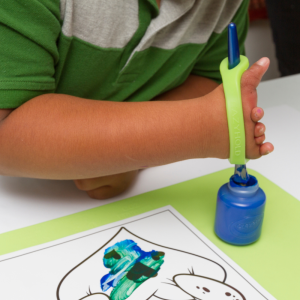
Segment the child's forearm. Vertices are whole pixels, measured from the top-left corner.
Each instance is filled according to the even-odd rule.
[[[156,97],[155,100],[162,100],[166,101],[171,100],[181,100],[190,99],[194,98],[201,97],[211,92],[216,88],[220,85],[219,84],[212,80],[208,78],[203,77],[194,75],[189,75],[189,76],[183,84],[175,88]]]
[[[226,115],[222,89],[201,98],[183,101],[162,101],[134,103],[120,103],[90,100],[65,95],[49,94],[40,96],[29,101],[12,112],[0,124],[0,173],[4,175],[56,179],[74,179],[89,178],[124,172],[147,166],[160,165],[197,157],[214,157],[227,158],[229,150]]]

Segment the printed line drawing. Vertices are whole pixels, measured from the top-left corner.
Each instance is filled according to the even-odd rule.
[[[182,251],[154,243],[134,234],[124,227],[121,227],[116,234],[103,245],[90,255],[69,271],[59,282],[56,293],[57,300],[127,300],[201,300],[247,300],[240,290],[230,281],[230,285],[226,282],[227,274],[225,268],[215,261],[199,255]]]

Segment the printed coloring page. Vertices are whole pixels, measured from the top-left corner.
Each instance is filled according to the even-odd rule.
[[[171,207],[165,207],[125,220],[100,227],[59,240],[6,255],[0,256],[0,270],[1,292],[3,299],[10,300],[20,299],[29,300],[127,300],[265,300],[275,300],[272,296],[256,283],[251,277],[232,261],[208,240],[175,210]]]

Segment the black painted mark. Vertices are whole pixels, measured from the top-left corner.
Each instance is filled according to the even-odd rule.
[[[114,250],[110,251],[109,253],[105,254],[104,258],[107,259],[113,258],[118,260],[119,259],[122,257]]]
[[[151,255],[153,260],[157,261],[162,257],[164,257],[165,253],[163,252],[156,252],[154,255],[154,253]]]
[[[149,278],[152,277],[156,277],[157,275],[157,271],[145,265],[140,262],[137,262],[127,274],[128,275],[126,275],[129,280],[135,281],[139,279],[143,276],[145,276]]]

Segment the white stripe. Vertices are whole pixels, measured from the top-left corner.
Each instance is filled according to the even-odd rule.
[[[105,48],[124,48],[131,39],[138,28],[139,24],[138,7],[138,0],[61,0],[61,18],[63,21],[62,31],[64,35],[70,37],[74,36],[82,40],[97,46]]]
[[[156,47],[164,49],[173,49],[179,45],[190,43],[200,44],[206,43],[213,32],[221,33],[231,20],[236,12],[242,1],[243,0],[162,0],[161,4],[160,13],[157,18],[153,19],[148,28],[144,36],[133,52],[126,64],[127,65],[134,53],[144,50],[150,47]],[[69,37],[74,36],[94,45],[105,48],[122,48],[126,46],[138,28],[139,24],[138,15],[138,0],[61,0],[61,16],[63,20],[62,33]]]
[[[213,32],[221,33],[232,19],[241,3],[243,0],[162,0],[162,3],[159,16],[151,22],[143,38],[139,44],[134,50],[124,67],[126,67],[132,57],[136,52],[144,50],[150,47],[155,47],[165,49],[173,49],[180,45],[190,43],[201,44],[206,43]]]

